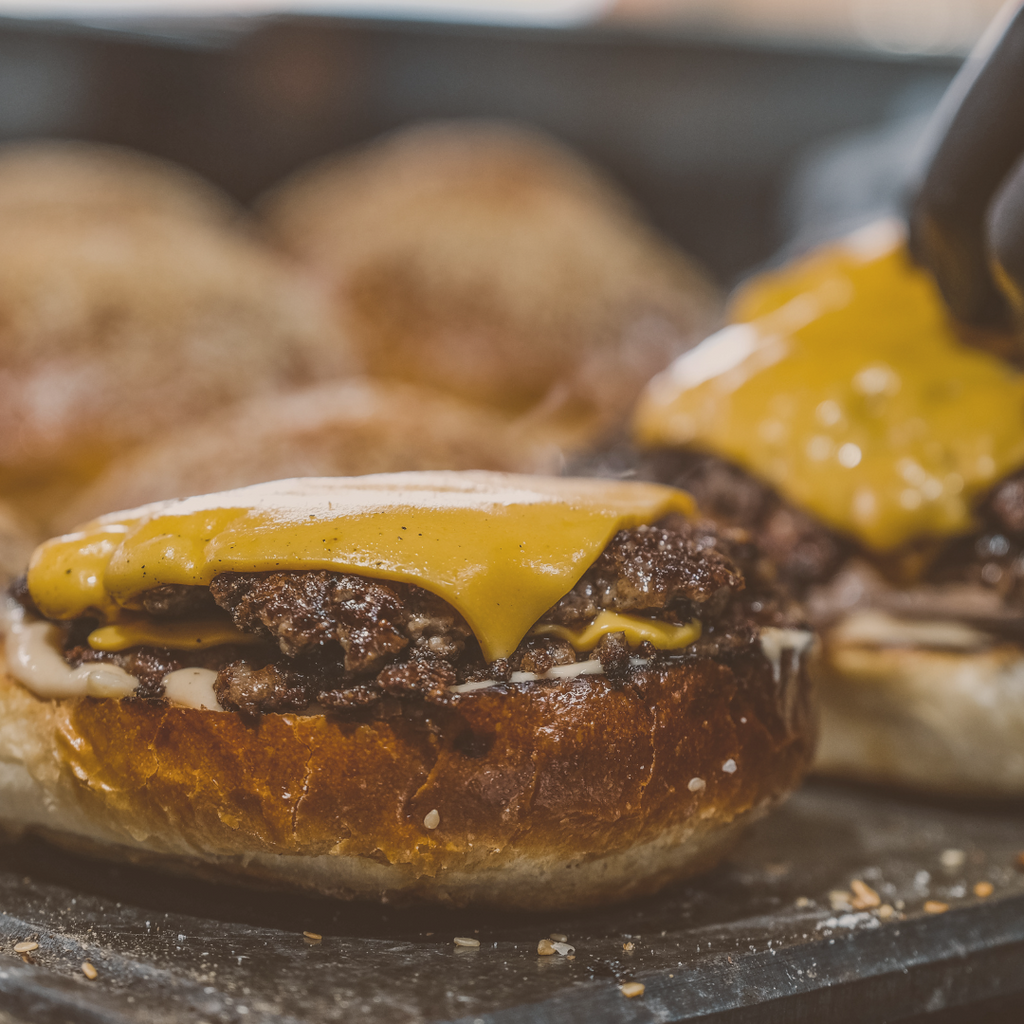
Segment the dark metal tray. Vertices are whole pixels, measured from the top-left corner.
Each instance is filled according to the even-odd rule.
[[[817,781],[795,796],[780,812],[754,827],[728,862],[707,878],[637,904],[579,915],[546,913],[514,918],[437,909],[397,910],[216,886],[76,858],[31,840],[0,851],[0,1007],[18,1021],[165,1024],[187,1021],[296,1024],[361,1021],[388,1024],[453,1021],[494,1024],[653,1021],[884,1022],[1024,991],[1024,876],[1015,867],[1024,839],[1024,809],[947,807]],[[847,889],[856,877],[906,913],[881,922],[876,911],[834,912],[829,891]],[[566,933],[575,957],[537,956],[537,942],[553,933]],[[40,943],[25,964],[10,950],[25,939]],[[646,986],[643,996],[627,999],[617,986],[635,979]],[[945,914],[924,913],[928,899],[949,904]],[[79,969],[84,960],[95,965],[99,977],[88,982]],[[454,936],[476,937],[480,948],[457,948]],[[988,899],[972,895],[979,880],[994,886]],[[973,1008],[963,1020],[999,1020]]]

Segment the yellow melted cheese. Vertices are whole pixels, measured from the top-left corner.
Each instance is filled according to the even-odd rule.
[[[634,416],[635,437],[644,446],[687,446],[716,453],[772,485],[784,498],[874,550],[887,551],[924,536],[950,536],[970,531],[975,504],[997,481],[1024,465],[1024,377],[992,355],[965,346],[955,336],[933,281],[910,262],[902,241],[876,226],[874,235],[863,233],[747,286],[733,308],[746,321],[729,326],[683,356],[649,385]]]
[[[103,517],[77,532],[42,544],[33,557],[27,578],[30,595],[46,618],[63,619],[98,613],[111,623],[138,604],[140,594],[161,584],[207,585],[220,572],[326,569],[416,584],[448,601],[465,617],[489,661],[510,655],[537,619],[573,587],[618,530],[654,522],[671,512],[692,513],[692,501],[684,492],[656,485],[631,482],[547,478],[481,473],[408,473],[360,477],[289,480],[152,506]]]
[[[636,646],[646,640],[659,650],[675,650],[689,646],[700,638],[702,629],[700,621],[696,619],[682,626],[641,617],[606,611],[602,612],[588,625],[579,629],[575,629],[555,624],[544,624],[536,627],[531,631],[537,635],[554,636],[568,641],[576,651],[585,652],[593,650],[603,636],[609,633],[623,632],[629,646]]]
[[[195,620],[164,621],[141,617],[101,627],[91,632],[87,639],[89,646],[95,650],[115,652],[142,645],[177,650],[196,650],[228,644],[257,644],[266,642],[259,638],[238,630],[230,620],[211,619]]]

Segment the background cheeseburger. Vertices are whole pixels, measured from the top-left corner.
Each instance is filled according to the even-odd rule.
[[[757,532],[789,592],[805,599],[811,619],[824,630],[822,651],[813,664],[822,704],[820,771],[944,792],[1005,796],[1024,792],[1024,376],[999,358],[961,343],[932,280],[908,258],[899,229],[882,222],[747,286],[734,304],[736,323],[708,339],[651,383],[636,411],[635,436],[652,454],[650,474],[688,488],[708,511]]]
[[[693,519],[689,496],[661,485],[545,478],[472,472],[290,480],[112,514],[38,548],[7,616],[6,670],[0,680],[0,807],[8,825],[31,828],[87,851],[296,886],[345,897],[418,898],[511,907],[580,906],[649,892],[714,863],[745,823],[795,787],[811,756],[812,736],[799,654],[809,639],[763,581],[757,558],[742,536]]]

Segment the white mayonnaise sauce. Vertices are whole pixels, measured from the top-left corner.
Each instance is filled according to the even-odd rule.
[[[526,672],[511,672],[509,683],[517,683],[556,679],[573,678],[583,675],[601,674],[603,670],[600,660],[593,659],[588,661],[556,666],[541,674]],[[480,680],[449,686],[449,692],[457,693],[467,693],[500,685],[500,680]]]
[[[140,681],[118,666],[100,662],[86,663],[77,668],[69,666],[62,655],[60,626],[30,616],[13,600],[3,608],[0,624],[6,631],[5,652],[9,674],[37,696],[44,699],[65,699],[88,696],[117,699],[131,695]],[[210,670],[192,668],[169,673],[164,680],[167,701],[180,706],[222,711],[212,689],[217,674]]]
[[[785,651],[793,651],[797,668],[802,657],[814,642],[815,637],[813,633],[805,630],[770,627],[762,627],[759,638],[763,653],[771,664],[774,681],[780,681],[782,656]]]

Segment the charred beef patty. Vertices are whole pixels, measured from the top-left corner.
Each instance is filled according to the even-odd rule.
[[[215,689],[220,705],[252,719],[269,712],[302,711],[314,703],[333,712],[395,703],[385,698],[445,704],[453,684],[487,680],[509,683],[514,672],[541,676],[556,666],[599,659],[606,679],[627,686],[631,673],[679,658],[761,656],[757,647],[759,627],[799,625],[796,607],[779,597],[763,558],[746,531],[672,516],[658,524],[619,531],[574,588],[543,616],[538,623],[580,628],[607,610],[680,625],[699,618],[703,632],[698,642],[678,651],[658,651],[648,641],[631,648],[622,633],[607,633],[592,652],[578,653],[565,639],[528,635],[510,657],[487,664],[467,623],[451,605],[417,586],[328,571],[291,571],[221,574],[207,587],[165,585],[145,593],[141,603],[152,617],[168,620],[196,617],[224,609],[239,629],[265,642],[254,646],[219,646],[196,652],[138,647],[115,653],[92,650],[85,642],[94,620],[66,623],[65,658],[74,667],[91,660],[116,664],[139,679],[136,698],[160,700],[166,673],[194,666],[218,672]],[[23,584],[12,591],[24,605],[30,602]]]
[[[959,619],[998,633],[1024,637],[1024,470],[998,484],[976,511],[977,530],[969,536],[923,542],[890,556],[876,557],[783,500],[773,489],[715,455],[664,450],[633,458],[640,478],[662,481],[689,490],[704,513],[752,533],[776,569],[780,586],[794,598],[804,601],[813,621],[822,625],[858,604],[867,604],[904,617]],[[619,452],[618,457],[626,462],[630,455]]]

